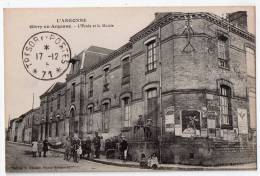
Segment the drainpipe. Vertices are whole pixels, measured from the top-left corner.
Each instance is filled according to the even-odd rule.
[[[159,147],[159,156],[160,154],[159,158],[160,164],[162,161],[162,140],[163,128],[163,124],[162,107],[162,66],[161,49],[161,26],[159,26],[159,40],[158,38],[159,44],[159,56],[158,54],[159,60],[160,74],[159,89],[160,95],[159,93],[160,97],[160,101],[159,99],[160,103],[159,103],[160,105],[159,109],[160,125],[160,130]]]

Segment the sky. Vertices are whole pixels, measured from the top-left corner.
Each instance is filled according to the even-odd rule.
[[[5,74],[5,125],[8,125],[8,119],[16,118],[28,111],[33,107],[35,108],[39,106],[40,102],[39,96],[45,92],[48,88],[56,82],[65,82],[66,73],[61,77],[52,81],[44,81],[38,80],[31,76],[24,68],[21,55],[23,46],[27,39],[32,35],[43,30],[41,29],[30,29],[29,25],[37,25],[56,24],[57,19],[72,18],[84,18],[88,21],[85,24],[95,25],[93,24],[111,24],[115,27],[99,28],[84,28],[62,29],[53,29],[49,30],[57,33],[64,37],[69,44],[73,56],[92,45],[103,47],[115,50],[129,41],[129,38],[149,24],[154,18],[154,12],[210,12],[222,16],[222,14],[243,10],[247,11],[248,15],[248,20],[249,32],[255,34],[255,11],[254,7],[238,7],[234,6],[230,7],[205,7],[160,7],[118,8],[69,8],[29,9],[4,9],[4,30]],[[33,102],[33,93],[34,95],[34,105]]]

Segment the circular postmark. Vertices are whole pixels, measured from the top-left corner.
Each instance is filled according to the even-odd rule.
[[[69,66],[69,62],[71,58],[71,51],[68,43],[63,37],[56,33],[52,32],[44,31],[45,32],[40,32],[33,35],[28,39],[24,45],[22,52],[22,60],[25,68],[30,75],[37,79],[44,80],[51,80],[55,79],[59,77],[64,73],[65,73]]]

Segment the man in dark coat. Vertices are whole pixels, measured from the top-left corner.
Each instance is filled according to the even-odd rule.
[[[126,161],[127,157],[128,143],[126,140],[126,139],[123,135],[122,137],[122,141],[120,142],[120,146],[121,156],[123,161]]]
[[[90,137],[87,137],[85,148],[87,156],[87,160],[88,159],[90,158],[91,148],[91,141]]]
[[[93,140],[93,142],[95,149],[95,157],[98,158],[100,157],[100,151],[101,143],[101,139],[99,135],[98,137],[98,132],[95,132],[95,136]]]
[[[47,139],[46,138],[43,142],[43,157],[46,157],[46,154],[48,150],[48,145],[49,143]]]

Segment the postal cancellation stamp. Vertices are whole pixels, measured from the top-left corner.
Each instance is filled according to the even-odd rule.
[[[22,58],[24,66],[28,73],[35,78],[41,80],[51,80],[55,79],[59,77],[68,69],[69,65],[69,61],[71,57],[71,51],[69,45],[65,39],[57,33],[44,31],[46,32],[40,32],[33,35],[28,39],[24,45],[22,52]]]

